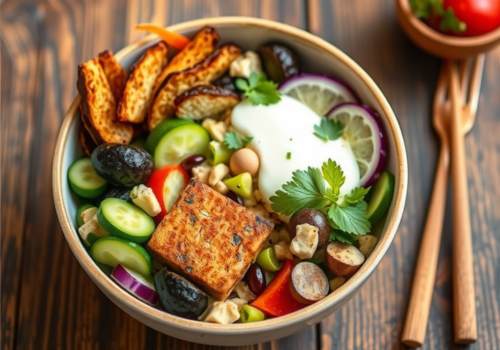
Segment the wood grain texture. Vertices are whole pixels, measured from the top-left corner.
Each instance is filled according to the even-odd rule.
[[[352,0],[347,7],[342,1],[310,0],[309,8],[311,31],[338,46],[359,63],[379,85],[391,104],[399,120],[405,138],[409,167],[409,191],[403,220],[392,247],[371,278],[356,296],[345,307],[322,323],[322,348],[375,349],[398,348],[416,256],[431,190],[434,168],[438,152],[438,143],[431,126],[431,105],[440,61],[415,48],[398,27],[392,1],[372,1]],[[500,295],[497,290],[500,280],[498,229],[500,222],[500,209],[493,204],[498,197],[500,181],[498,156],[500,145],[497,135],[500,131],[500,101],[498,97],[500,74],[498,67],[500,47],[487,54],[485,72],[477,117],[477,125],[466,138],[469,196],[471,204],[476,284],[476,298],[478,322],[478,341],[470,349],[496,349],[500,343]],[[448,194],[448,204],[443,234],[443,244],[439,260],[435,291],[424,348],[445,349],[453,346],[451,288],[451,198]]]
[[[398,115],[406,141],[410,167],[410,183],[406,210],[402,225],[394,244],[370,280],[348,304],[317,327],[311,327],[300,333],[276,342],[242,348],[247,349],[380,349],[397,348],[422,225],[424,221],[437,153],[437,143],[430,125],[430,109],[439,61],[413,47],[398,28],[391,0],[372,1],[352,0],[347,4],[341,0],[224,1],[98,0],[55,0],[47,1],[5,0],[0,3],[1,123],[1,223],[2,315],[1,348],[126,349],[212,349],[167,337],[144,326],[121,311],[102,295],[85,274],[71,254],[60,231],[53,208],[50,181],[51,161],[55,139],[63,114],[75,93],[76,65],[105,49],[116,50],[142,35],[129,29],[137,22],[152,21],[169,24],[194,18],[221,15],[248,15],[274,19],[308,29],[335,44],[360,63],[381,87]],[[500,210],[496,202],[500,197],[499,160],[500,70],[493,63],[500,61],[500,48],[487,56],[477,126],[466,139],[469,193],[474,246],[479,339],[473,349],[494,349],[500,342],[500,295],[494,290],[500,282],[499,245],[496,239],[500,225]],[[426,344],[428,348],[443,349],[451,346],[451,222],[448,210]]]

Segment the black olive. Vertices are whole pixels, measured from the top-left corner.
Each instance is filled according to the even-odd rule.
[[[114,187],[110,189],[103,195],[103,199],[108,198],[118,198],[127,201],[131,202],[130,194],[130,190],[129,188],[121,187]]]
[[[116,186],[131,187],[138,184],[145,183],[149,177],[153,169],[153,161],[151,155],[143,149],[135,146],[116,144],[102,144],[92,151],[91,159],[92,163],[98,174]]]
[[[215,80],[213,84],[218,87],[220,87],[226,90],[233,91],[231,92],[239,93],[239,92],[236,88],[233,82],[233,78],[232,78],[227,74],[222,75],[219,79]]]
[[[205,311],[208,305],[208,298],[207,294],[183,277],[164,268],[156,273],[154,277],[155,286],[160,298],[161,303],[166,311],[175,315],[191,319],[195,319]]]
[[[264,69],[269,78],[277,83],[281,83],[286,79],[291,76],[299,73],[299,62],[296,54],[288,47],[278,43],[268,43],[259,47],[258,52],[262,61]]]

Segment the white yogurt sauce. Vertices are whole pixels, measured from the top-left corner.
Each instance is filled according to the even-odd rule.
[[[259,190],[267,201],[281,186],[292,178],[292,173],[296,170],[304,170],[308,167],[319,167],[329,158],[337,162],[344,172],[345,182],[341,189],[341,194],[346,194],[360,183],[359,169],[349,144],[342,138],[332,141],[325,142],[314,135],[314,125],[318,124],[320,119],[316,113],[302,103],[288,96],[282,96],[281,101],[271,105],[253,105],[248,102],[243,102],[236,106],[232,113],[232,125],[236,130],[245,135],[254,137],[250,145],[259,155],[260,161],[260,168],[258,176]],[[289,153],[291,159],[286,159]]]

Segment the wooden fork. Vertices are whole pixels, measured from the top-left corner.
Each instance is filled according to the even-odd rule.
[[[427,217],[422,236],[407,313],[406,319],[402,335],[402,342],[406,345],[413,347],[422,346],[425,337],[433,290],[440,246],[446,199],[447,178],[450,161],[450,128],[451,98],[450,83],[452,62],[443,63],[440,73],[434,98],[433,113],[433,126],[440,140],[441,145],[435,172],[434,184]],[[474,123],[484,62],[484,54],[471,61],[460,62],[460,89],[462,93],[463,107],[461,115],[462,119],[462,136],[471,130]]]

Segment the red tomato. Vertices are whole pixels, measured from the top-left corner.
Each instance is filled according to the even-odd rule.
[[[452,8],[456,17],[465,23],[467,27],[465,32],[461,35],[470,36],[474,36],[483,34],[492,31],[500,26],[500,0],[443,0],[443,5],[444,9]]]
[[[153,191],[160,204],[162,211],[156,218],[159,222],[171,208],[178,198],[183,189],[185,188],[189,181],[189,177],[187,173],[181,165],[168,165],[160,169],[154,171],[150,177],[148,184]]]

